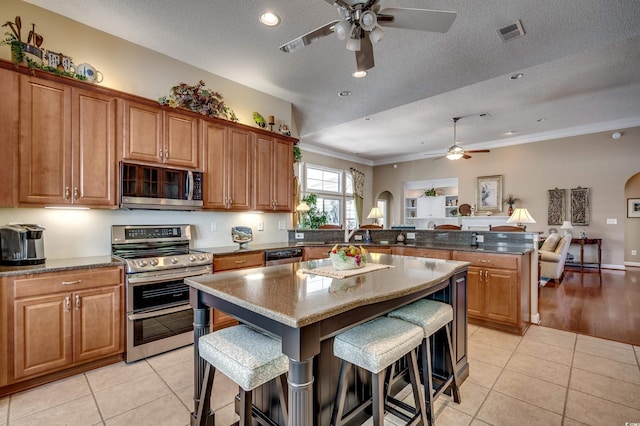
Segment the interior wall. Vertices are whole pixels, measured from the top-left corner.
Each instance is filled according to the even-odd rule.
[[[242,124],[255,125],[252,116],[253,111],[260,112],[263,116],[274,115],[276,119],[276,130],[280,123],[286,123],[294,132],[296,127],[292,120],[292,103],[255,90],[195,67],[97,30],[62,16],[19,0],[1,0],[0,5],[0,16],[3,21],[12,20],[19,15],[23,24],[22,38],[25,42],[32,23],[36,23],[36,31],[44,37],[42,48],[70,56],[75,64],[89,63],[105,75],[102,86],[151,99],[156,99],[169,94],[170,88],[180,83],[195,85],[202,79],[208,88],[223,95],[226,103],[236,114]],[[10,46],[1,46],[0,51],[0,58],[10,60]],[[10,29],[6,27],[1,30],[2,35]]]
[[[625,264],[632,266],[640,266],[640,218],[627,218],[625,220],[625,231],[624,252],[624,258]],[[640,172],[631,177],[626,184],[625,189],[625,199],[634,198],[640,198]],[[635,250],[635,255],[632,254],[632,250]]]
[[[526,207],[537,223],[527,225],[527,231],[547,233],[551,225],[547,225],[548,207],[548,190],[556,188],[565,189],[580,187],[590,188],[590,226],[575,226],[572,234],[577,237],[581,231],[585,231],[588,237],[603,239],[602,264],[621,267],[625,259],[625,244],[636,247],[640,245],[640,233],[625,233],[626,204],[625,185],[628,179],[640,171],[640,127],[621,129],[623,137],[616,140],[611,138],[612,131],[494,149],[489,153],[475,153],[471,159],[454,161],[426,159],[379,166],[374,167],[373,193],[389,190],[394,196],[394,204],[389,206],[396,218],[401,216],[404,183],[408,181],[459,177],[459,204],[475,204],[477,176],[503,175],[503,199],[509,193],[522,200],[513,207]],[[507,206],[503,206],[503,212],[498,214],[506,217]],[[564,217],[570,219],[570,210],[568,206]],[[607,224],[607,219],[615,219],[617,224]],[[594,253],[587,253],[586,258]]]

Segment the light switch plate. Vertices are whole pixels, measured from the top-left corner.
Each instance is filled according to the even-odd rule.
[[[295,235],[295,239],[301,240],[304,239],[304,233],[300,232],[296,232]]]
[[[264,231],[264,222],[258,222],[258,223],[257,227],[258,231]]]
[[[280,220],[278,223],[278,229],[280,230],[284,230],[286,229],[286,225],[284,220]]]
[[[477,235],[476,239],[478,243],[480,243],[484,242],[484,235]]]
[[[354,240],[357,241],[362,241],[362,235],[354,235]]]
[[[210,231],[213,232],[217,232],[217,223],[215,222],[211,222],[210,225]]]
[[[607,218],[606,221],[607,224],[617,224],[617,219],[615,218]]]
[[[412,239],[416,240],[415,239],[416,234],[412,232],[408,232],[406,235],[406,238],[408,239]]]

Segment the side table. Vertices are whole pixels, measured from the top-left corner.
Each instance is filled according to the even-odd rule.
[[[581,271],[584,271],[585,267],[597,267],[597,271],[600,272],[601,268],[601,251],[602,239],[598,238],[577,238],[571,240],[571,245],[580,245],[580,262],[565,263],[565,266],[579,266]],[[597,245],[597,262],[584,262],[584,249],[585,245]]]

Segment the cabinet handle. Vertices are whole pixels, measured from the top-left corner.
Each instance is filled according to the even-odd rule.
[[[74,200],[78,200],[79,198],[79,191],[77,187],[74,187],[73,194]]]
[[[168,150],[165,150],[165,160],[168,160],[169,158],[169,154]]]
[[[70,310],[70,299],[68,295],[66,298],[65,296],[65,302],[64,300],[65,306],[65,312],[69,312]]]
[[[64,281],[63,280],[62,285],[73,285],[82,283],[82,282],[81,278],[80,280],[70,281]]]
[[[159,158],[162,162],[163,158],[163,152],[161,149],[159,152]]]
[[[480,263],[490,263],[490,260],[487,260],[481,259],[477,261]]]
[[[232,198],[230,197],[228,197],[228,208],[231,208],[232,206]]]
[[[235,264],[241,264],[246,263],[246,260],[235,260]]]
[[[489,280],[488,271],[485,271],[485,283],[487,283],[488,285]]]
[[[81,296],[77,295],[75,297],[75,309],[78,310],[80,309],[80,297]]]
[[[65,192],[64,197],[67,201],[70,197],[70,189],[69,187],[65,187]]]

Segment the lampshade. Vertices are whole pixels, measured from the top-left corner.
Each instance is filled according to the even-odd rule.
[[[338,39],[342,40],[346,39],[348,34],[350,34],[351,29],[351,25],[345,20],[344,20],[337,23],[334,28],[334,32],[336,35]]]
[[[369,37],[370,40],[372,44],[376,44],[384,35],[384,31],[378,26],[377,26],[370,32]]]
[[[296,208],[296,211],[304,213],[308,212],[310,209],[309,205],[304,201],[301,201]]]
[[[457,160],[463,157],[464,151],[462,148],[456,145],[452,145],[449,149],[446,155],[446,158],[450,160]]]
[[[512,214],[507,221],[507,223],[515,223],[519,226],[525,223],[537,223],[530,214],[526,208],[516,208]]]
[[[347,42],[346,49],[352,51],[360,51],[361,47],[361,40],[358,38],[350,38]]]
[[[384,217],[381,210],[377,207],[373,207],[367,217],[367,218],[371,218],[376,219]]]
[[[376,26],[377,22],[377,18],[375,13],[371,11],[366,11],[361,14],[359,22],[361,28],[367,31],[370,31]]]

